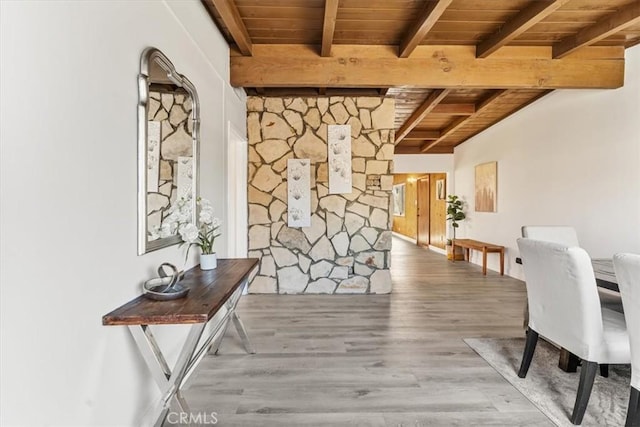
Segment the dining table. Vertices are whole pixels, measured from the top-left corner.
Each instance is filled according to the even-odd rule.
[[[596,259],[592,259],[592,264],[597,285],[600,287],[619,293],[618,283],[616,277],[612,258],[598,258]]]
[[[597,286],[616,292],[620,292],[619,291],[612,258],[595,258],[591,260],[594,271]],[[522,258],[517,256],[516,261],[517,264],[523,264]]]

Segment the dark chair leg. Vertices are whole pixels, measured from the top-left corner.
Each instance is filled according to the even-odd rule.
[[[530,328],[528,328],[526,335],[526,342],[523,356],[520,368],[518,375],[521,378],[525,378],[531,363],[532,359],[536,346],[538,338],[538,333]]]
[[[640,426],[640,391],[632,386],[630,389],[630,398],[627,412],[627,416],[625,426],[628,427],[636,427]]]
[[[600,364],[600,375],[603,377],[608,378],[609,376],[609,365],[607,364]]]
[[[575,425],[581,424],[587,407],[594,381],[598,368],[598,363],[584,360],[583,361],[581,369],[580,380],[573,412],[571,418],[571,422]]]

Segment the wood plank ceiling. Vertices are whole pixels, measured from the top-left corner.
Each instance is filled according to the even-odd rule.
[[[560,88],[615,88],[623,85],[624,49],[640,42],[640,0],[201,0],[231,46],[231,83],[243,87],[250,94],[265,96],[313,96],[356,95],[390,96],[396,98],[396,153],[452,153],[454,147],[553,90]]]

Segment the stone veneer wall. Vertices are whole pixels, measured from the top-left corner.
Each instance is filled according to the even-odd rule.
[[[391,293],[390,260],[391,238],[391,193],[393,182],[394,124],[395,104],[392,98],[361,97],[278,98],[248,97],[249,178],[248,193],[249,215],[248,256],[261,258],[260,267],[249,288],[250,293],[338,293]],[[328,124],[351,124],[352,150],[352,192],[348,194],[328,194],[327,151]],[[287,161],[291,158],[309,158],[311,162],[311,227],[287,228]]]

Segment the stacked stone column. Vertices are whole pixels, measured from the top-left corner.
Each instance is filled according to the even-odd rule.
[[[391,292],[390,263],[391,235],[391,192],[393,183],[394,121],[395,107],[393,99],[372,97],[276,98],[249,97],[248,105],[249,169],[248,173],[249,233],[248,240],[249,256],[261,258],[259,272],[252,278],[249,290],[253,293],[309,294],[386,293]],[[347,124],[351,126],[353,192],[345,194],[329,194],[327,166],[327,126],[333,124]],[[289,228],[287,224],[287,162],[289,158],[311,159],[311,227]]]

